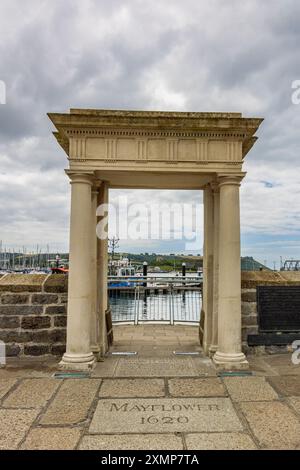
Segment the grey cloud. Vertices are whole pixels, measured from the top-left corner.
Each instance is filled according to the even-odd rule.
[[[37,236],[56,239],[56,233],[48,230],[59,221],[63,228],[57,237],[60,243],[67,243],[68,219],[68,183],[62,169],[67,166],[66,157],[51,135],[52,126],[45,114],[49,111],[65,111],[71,107],[132,108],[157,108],[202,111],[238,110],[247,115],[260,115],[266,118],[259,133],[260,138],[246,160],[246,169],[260,181],[270,176],[261,177],[259,169],[278,168],[284,177],[282,183],[288,192],[289,177],[299,166],[299,149],[300,107],[291,103],[291,81],[300,79],[298,53],[300,30],[298,23],[300,4],[295,0],[265,2],[232,0],[225,2],[218,0],[205,1],[193,0],[166,2],[131,0],[105,0],[26,1],[2,0],[0,8],[0,27],[5,41],[0,46],[0,78],[7,83],[7,105],[0,107],[0,118],[1,238],[12,232],[18,238],[12,227],[26,227],[27,239],[31,240],[33,227]],[[190,192],[158,192],[153,196],[156,201],[187,201],[199,198]],[[255,226],[258,215],[254,209],[257,187],[245,181],[246,211],[254,217],[251,231]],[[30,187],[14,184],[11,177],[13,172],[18,180],[29,181]],[[148,200],[148,192],[139,192],[139,201]],[[130,200],[136,199],[136,193],[128,191]],[[163,91],[156,94],[160,85]],[[280,178],[276,172],[274,179]]]

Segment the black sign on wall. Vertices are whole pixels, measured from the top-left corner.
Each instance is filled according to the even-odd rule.
[[[273,332],[278,331],[287,332],[300,331],[300,286],[257,286],[257,298],[258,320],[259,328],[260,332]]]

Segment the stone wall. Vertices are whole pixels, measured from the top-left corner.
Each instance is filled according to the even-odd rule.
[[[51,355],[60,356],[65,352],[66,330],[67,285],[68,277],[64,275],[48,275],[42,274],[32,275],[6,274],[0,278],[0,340],[5,341],[7,355],[22,357]],[[256,291],[257,286],[264,285],[300,285],[300,272],[282,272],[262,271],[260,272],[242,272],[242,331],[243,351],[248,352],[269,351],[270,347],[255,347],[249,346],[247,340],[248,336],[259,332],[257,316]]]
[[[0,339],[6,343],[6,356],[40,356],[49,355],[60,356],[65,352],[66,330],[67,276],[63,275],[49,275],[43,274],[31,275],[7,274],[0,278]]]

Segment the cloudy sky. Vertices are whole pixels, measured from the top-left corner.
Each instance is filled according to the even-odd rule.
[[[6,85],[6,104],[0,104],[0,238],[8,248],[50,244],[51,249],[60,251],[68,248],[69,198],[69,185],[63,170],[67,165],[65,156],[51,135],[52,126],[46,115],[48,111],[65,112],[71,107],[195,111],[238,111],[247,116],[265,117],[257,143],[248,156],[245,168],[248,173],[241,191],[242,233],[242,254],[252,256],[273,266],[273,260],[279,265],[279,256],[300,258],[299,221],[300,184],[299,159],[300,106],[292,103],[292,81],[300,79],[299,55],[300,33],[300,3],[296,0],[275,0],[262,2],[258,0],[209,0],[79,0],[0,0],[0,78]],[[121,250],[169,252],[184,250],[184,242],[157,241],[121,242]],[[154,192],[150,200],[187,201],[201,201],[199,194],[188,192]],[[139,191],[138,202],[149,200],[149,191]],[[137,192],[126,192],[130,201],[137,200]],[[120,195],[115,191],[110,195],[113,200]]]

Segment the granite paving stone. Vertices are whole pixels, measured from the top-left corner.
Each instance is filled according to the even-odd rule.
[[[233,401],[237,402],[246,401],[256,401],[273,400],[278,399],[278,396],[274,389],[267,382],[264,377],[228,377],[224,378],[224,382]]]
[[[288,400],[288,401],[290,404],[295,410],[299,415],[300,417],[300,397],[290,397]]]
[[[86,419],[90,408],[95,397],[101,381],[96,379],[90,379],[86,380],[82,379],[66,379],[57,394],[40,420],[40,424],[73,424],[78,423]]]
[[[163,379],[156,379],[136,378],[134,379],[120,379],[104,380],[101,386],[99,394],[100,397],[163,397],[165,394],[165,387]]]
[[[285,376],[290,375],[300,375],[300,365],[292,363],[292,353],[287,354],[269,355],[264,356],[264,361],[279,375]]]
[[[27,379],[23,380],[13,392],[9,394],[7,398],[3,401],[3,407],[18,408],[39,408],[45,406],[46,402],[50,399],[58,387],[60,385],[58,381],[52,378],[44,378],[36,379]]]
[[[259,441],[262,448],[277,449],[296,449],[300,444],[300,421],[287,405],[278,401],[273,401],[269,402],[248,402],[240,403],[240,407],[248,422],[254,434]]]
[[[4,397],[9,390],[17,383],[17,380],[15,378],[11,377],[12,378],[6,377],[2,377],[4,378],[0,378],[0,399]]]
[[[126,358],[121,358],[116,369],[115,375],[121,377],[156,377],[179,376],[197,376],[197,371],[193,363],[190,358],[136,358],[132,359]]]
[[[92,377],[100,377],[98,378],[105,377],[111,377],[115,375],[115,371],[118,363],[120,359],[119,357],[108,357],[102,362],[98,362],[92,372]]]
[[[192,362],[197,371],[197,375],[200,376],[212,376],[216,377],[217,373],[216,369],[213,363],[212,364],[212,360],[206,357],[201,357],[201,355],[199,356],[191,356],[190,359]]]
[[[286,376],[282,376],[270,377],[269,380],[271,384],[272,385],[277,389],[280,395],[287,396],[300,396],[300,376],[297,376],[290,375]]]
[[[188,434],[185,438],[188,450],[252,450],[256,449],[255,444],[250,436],[244,433],[204,433],[198,434]]]
[[[182,437],[168,434],[140,434],[134,435],[130,435],[95,435],[83,437],[79,447],[80,450],[183,450]]]
[[[31,429],[26,438],[25,442],[21,446],[21,450],[73,450],[76,446],[79,441],[82,430],[80,428],[60,427],[59,428],[55,427],[47,428],[40,427],[38,428]]]
[[[168,382],[169,391],[172,396],[181,397],[208,397],[227,396],[227,394],[223,384],[221,380],[217,378],[181,378],[177,379],[169,379]]]
[[[30,427],[36,418],[39,410],[11,409],[0,409],[0,450],[15,450],[25,436]]]
[[[253,356],[248,356],[247,359],[249,363],[250,368],[254,376],[262,376],[266,377],[269,376],[274,376],[278,375],[278,372],[268,364],[264,361],[263,357]]]

